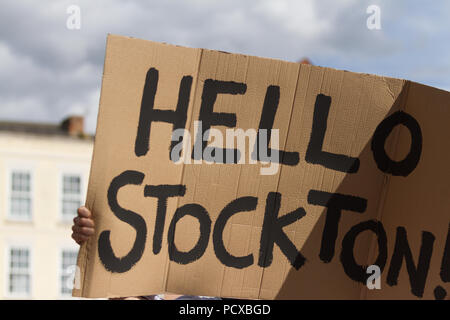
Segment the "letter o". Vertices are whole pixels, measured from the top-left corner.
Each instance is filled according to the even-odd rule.
[[[352,227],[343,238],[342,243],[342,249],[340,258],[346,274],[352,279],[365,284],[367,277],[366,268],[357,264],[353,252],[357,236],[365,231],[372,231],[377,237],[379,254],[376,260],[373,264],[378,265],[382,273],[387,260],[387,236],[382,223],[376,220],[369,220],[360,223]]]
[[[410,115],[401,111],[397,111],[382,121],[377,127],[373,136],[371,147],[376,164],[381,171],[397,176],[407,176],[415,169],[420,159],[422,148],[422,135],[420,127],[417,121]],[[407,156],[402,161],[395,161],[389,158],[385,150],[385,144],[386,140],[394,128],[394,127],[400,124],[406,126],[410,132],[411,136],[411,147]]]
[[[211,229],[211,220],[208,213],[205,208],[198,204],[187,204],[177,209],[171,221],[168,232],[168,247],[169,259],[180,264],[187,264],[199,259],[204,253],[207,247]],[[188,214],[198,220],[200,225],[200,236],[195,246],[190,250],[186,252],[179,251],[176,246],[174,241],[176,225],[178,221]]]

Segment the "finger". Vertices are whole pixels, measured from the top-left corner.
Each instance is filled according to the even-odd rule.
[[[80,233],[85,236],[89,237],[93,235],[94,235],[94,230],[93,228],[85,227],[81,227],[80,229]]]
[[[72,238],[77,244],[81,244],[81,242],[78,235],[74,233],[73,232],[71,236]]]
[[[88,237],[80,234],[74,233],[73,232],[72,237],[78,244],[81,244],[85,242],[90,238]]]
[[[92,219],[86,218],[79,218],[75,223],[77,226],[84,227],[94,228],[94,221]]]
[[[86,207],[82,206],[83,207],[78,208],[77,213],[78,211],[78,216],[82,217],[89,218],[91,217],[91,213]]]
[[[89,237],[88,236],[80,235],[79,236],[80,243],[81,241],[82,243],[87,241],[88,239],[89,241]]]
[[[78,234],[89,237],[90,236],[94,234],[94,228],[86,227],[81,227],[77,225],[73,225],[72,227],[72,231],[76,234]]]

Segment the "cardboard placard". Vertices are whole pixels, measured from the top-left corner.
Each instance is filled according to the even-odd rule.
[[[171,293],[257,299],[377,299],[444,298],[450,288],[450,169],[450,152],[444,144],[450,133],[450,93],[409,81],[276,60],[208,50],[188,48],[118,36],[108,35],[97,128],[86,205],[92,211],[97,233],[80,249],[78,284],[72,294],[84,297],[116,297]],[[368,290],[367,281],[374,271],[370,265],[377,265],[381,273],[380,289]]]

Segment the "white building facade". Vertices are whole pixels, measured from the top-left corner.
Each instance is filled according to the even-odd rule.
[[[71,117],[60,125],[4,122],[0,123],[0,299],[65,299],[71,297],[72,282],[76,261],[78,246],[71,238],[71,226],[78,207],[84,204],[93,147],[93,137],[83,134],[83,119],[79,117]]]

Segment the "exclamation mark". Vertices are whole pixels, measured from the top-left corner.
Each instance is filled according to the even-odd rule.
[[[440,276],[443,282],[450,282],[450,223],[447,236],[446,243],[442,260],[441,268],[440,272]],[[434,295],[437,300],[442,300],[446,297],[447,293],[445,289],[441,286],[437,286],[434,291]]]

